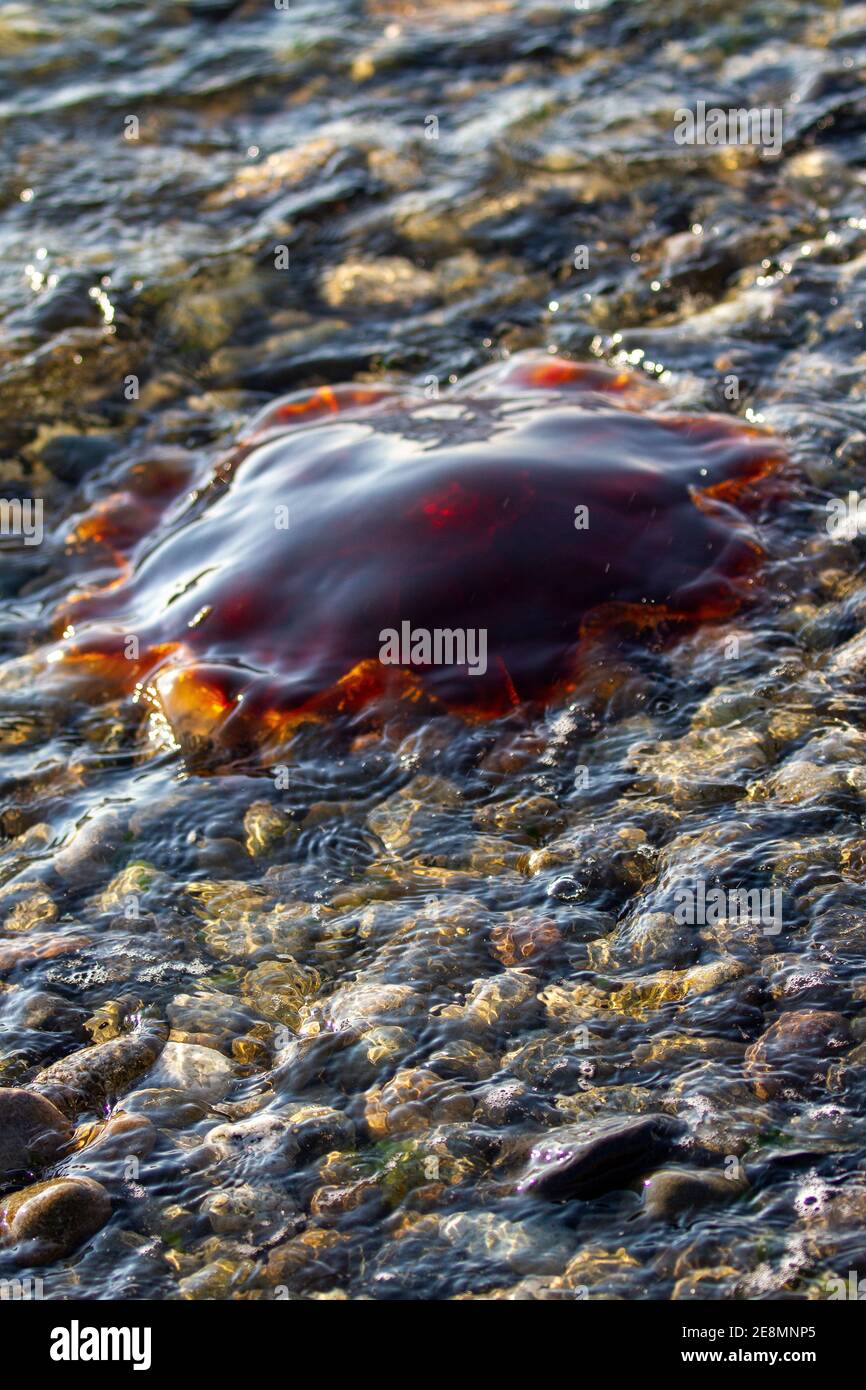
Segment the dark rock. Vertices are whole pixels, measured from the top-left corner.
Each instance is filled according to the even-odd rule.
[[[562,876],[553,881],[548,888],[548,896],[566,902],[575,902],[586,894],[586,886],[578,880],[567,876]]]
[[[529,1172],[519,1185],[519,1191],[532,1193],[550,1200],[564,1201],[576,1198],[587,1200],[621,1189],[659,1163],[669,1158],[675,1150],[677,1141],[685,1131],[685,1124],[670,1117],[658,1114],[635,1119],[606,1121],[591,1127],[569,1127],[554,1131],[533,1150]]]
[[[70,328],[96,325],[100,318],[100,310],[89,292],[93,284],[92,275],[68,271],[59,281],[55,287],[44,292],[36,302],[31,317],[36,326],[45,333],[58,333]]]
[[[18,1174],[27,1173],[55,1162],[71,1138],[71,1127],[65,1116],[46,1098],[24,1088],[5,1088],[0,1091],[0,1180]]]
[[[747,1183],[741,1178],[728,1177],[722,1172],[679,1169],[662,1169],[654,1174],[644,1182],[644,1209],[649,1216],[659,1221],[671,1221],[709,1206],[732,1200],[746,1190]]]
[[[76,487],[87,474],[98,467],[112,452],[117,446],[113,440],[99,435],[54,435],[41,451],[41,461],[60,481]]]

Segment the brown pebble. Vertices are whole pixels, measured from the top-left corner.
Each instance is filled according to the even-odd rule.
[[[70,1254],[105,1225],[111,1214],[111,1204],[107,1192],[98,1182],[80,1178],[56,1178],[24,1188],[0,1199],[0,1231],[5,1245],[14,1247],[13,1254],[19,1263],[31,1265],[47,1264]]]
[[[853,1040],[848,1022],[841,1014],[829,1011],[802,1010],[784,1013],[747,1050],[745,1056],[745,1071],[759,1099],[768,1100],[785,1091],[805,1096],[819,1092],[826,1083],[828,1070]]]
[[[0,1177],[4,1178],[19,1173],[27,1173],[55,1162],[71,1138],[71,1128],[65,1116],[46,1098],[25,1088],[0,1088]]]

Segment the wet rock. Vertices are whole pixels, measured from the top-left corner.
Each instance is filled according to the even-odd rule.
[[[677,1169],[662,1169],[644,1181],[644,1209],[652,1219],[667,1222],[734,1199],[745,1191],[747,1186],[744,1179],[710,1171]]]
[[[564,1289],[579,1292],[584,1298],[590,1289],[599,1297],[622,1296],[629,1287],[640,1265],[639,1261],[622,1247],[615,1250],[606,1249],[596,1244],[588,1244],[571,1259],[562,1276],[561,1284]]]
[[[783,1014],[746,1052],[745,1070],[759,1099],[766,1100],[788,1091],[800,1095],[813,1094],[824,1086],[831,1066],[853,1041],[849,1024],[842,1015],[831,1011],[804,1010]]]
[[[110,871],[124,842],[125,824],[120,815],[113,812],[106,812],[84,822],[76,831],[65,847],[53,857],[53,866],[58,875],[71,887],[84,887],[93,886]]]
[[[763,978],[755,974],[744,973],[742,977],[720,982],[723,987],[704,992],[687,995],[677,1012],[677,1027],[683,1033],[695,1031],[738,1042],[755,1034],[761,1026],[767,1001]],[[743,963],[738,963],[739,971],[747,970]]]
[[[5,1180],[17,1174],[31,1172],[55,1162],[71,1140],[72,1130],[67,1118],[45,1097],[24,1088],[0,1088],[0,1180]]]
[[[458,861],[462,866],[476,873],[488,876],[505,874],[515,871],[523,857],[523,850],[499,836],[475,836],[459,854]]]
[[[640,1044],[634,1050],[633,1056],[636,1063],[644,1063],[648,1066],[663,1066],[702,1059],[742,1060],[746,1044],[722,1038],[675,1035]]]
[[[685,1133],[685,1126],[671,1117],[658,1114],[628,1121],[614,1120],[591,1126],[580,1126],[553,1131],[532,1153],[528,1172],[519,1185],[519,1191],[532,1193],[549,1200],[562,1201],[574,1199],[588,1200],[622,1188],[660,1162],[664,1162],[675,1152],[677,1141]]]
[[[241,875],[249,869],[250,859],[245,847],[240,841],[229,836],[198,836],[196,842],[196,868],[203,872],[237,875]]]
[[[292,1039],[276,1056],[276,1064],[270,1078],[275,1091],[297,1094],[303,1092],[307,1087],[327,1081],[336,1085],[344,1070],[346,1054],[360,1040],[357,1031],[348,1028],[337,1032],[325,1032]]]
[[[221,1258],[210,1261],[197,1270],[181,1278],[178,1283],[179,1295],[185,1300],[193,1301],[204,1300],[222,1300],[236,1298],[249,1287],[256,1271],[252,1261],[237,1255],[226,1254]],[[225,1242],[225,1235],[219,1238]]]
[[[442,1017],[462,1020],[472,1028],[481,1030],[529,1024],[536,1010],[537,983],[534,978],[520,969],[506,969],[494,977],[475,981],[463,1005],[452,1005],[442,1009]]]
[[[265,1111],[235,1123],[217,1126],[208,1133],[207,1142],[223,1157],[231,1159],[234,1166],[254,1174],[287,1172],[321,1153],[353,1147],[355,1139],[354,1125],[347,1116],[328,1106],[300,1106],[286,1112]]]
[[[521,1274],[556,1273],[564,1269],[568,1261],[571,1243],[567,1238],[552,1236],[547,1226],[542,1229],[527,1221],[510,1221],[489,1212],[463,1211],[446,1217],[440,1227],[440,1235],[465,1257],[477,1261],[505,1264]]]
[[[168,1129],[186,1128],[198,1123],[207,1116],[209,1107],[206,1103],[191,1096],[185,1090],[175,1087],[148,1087],[139,1089],[125,1096],[123,1103],[125,1113],[147,1116],[155,1125]]]
[[[696,729],[681,738],[634,746],[630,751],[641,789],[668,798],[676,805],[715,805],[739,798],[745,794],[753,773],[765,765],[766,756],[761,737],[754,731],[743,727],[727,728]]]
[[[6,915],[3,925],[7,932],[26,932],[37,926],[46,924],[56,920],[58,913],[57,905],[47,891],[40,889],[32,891],[26,889],[19,895],[15,895],[18,899]],[[4,903],[8,903],[8,898],[4,898]]]
[[[388,256],[369,260],[350,259],[323,272],[320,285],[322,299],[332,308],[339,308],[350,301],[354,308],[381,309],[429,298],[434,295],[437,287],[436,277],[403,257]]]
[[[491,948],[494,955],[502,964],[508,967],[530,964],[535,965],[548,961],[559,953],[562,946],[562,937],[556,922],[549,918],[534,919],[528,914],[515,914],[513,921],[498,925],[491,931]]]
[[[52,436],[41,450],[41,462],[61,481],[76,487],[87,473],[99,466],[117,446],[113,439],[98,435],[61,434]]]
[[[46,1264],[69,1255],[104,1226],[111,1216],[111,1202],[105,1189],[94,1180],[79,1178],[57,1178],[31,1186],[0,1199],[0,1236],[19,1263],[35,1265]]]
[[[290,1116],[290,1126],[297,1143],[300,1159],[305,1162],[326,1152],[353,1149],[355,1144],[355,1126],[351,1119],[339,1110],[323,1105],[306,1105],[294,1109]]]
[[[612,990],[608,998],[608,1006],[615,1011],[641,1020],[663,1005],[710,993],[728,985],[745,973],[745,966],[731,957],[689,967],[684,970],[661,970]]]
[[[249,806],[244,816],[244,823],[245,846],[249,855],[256,858],[267,854],[279,840],[283,838],[292,827],[292,820],[287,814],[267,801],[256,801]]]
[[[797,805],[810,801],[823,801],[845,791],[847,784],[844,772],[833,766],[820,765],[803,758],[797,758],[784,765],[765,783],[765,794],[787,805]]]
[[[739,1277],[741,1271],[730,1265],[718,1265],[695,1271],[677,1281],[671,1293],[671,1300],[691,1302],[704,1299],[716,1301],[729,1295],[733,1284]]]
[[[131,1084],[150,1070],[163,1049],[168,1030],[165,1024],[155,1021],[145,1021],[128,1034],[81,1050],[55,1063],[39,1073],[32,1083],[33,1089],[50,1099],[65,1115],[73,1116],[86,1111],[100,1111],[106,1103],[123,1094]]]
[[[571,1029],[598,1021],[603,1012],[610,1008],[610,992],[584,980],[575,983],[550,985],[538,993],[538,1000],[543,1007],[549,1023]]]
[[[537,842],[542,835],[557,834],[565,827],[565,817],[557,804],[552,798],[541,795],[516,797],[484,806],[475,813],[475,822],[481,830],[498,832],[513,836],[516,832]]]
[[[483,1081],[494,1075],[499,1068],[498,1060],[489,1052],[475,1043],[460,1038],[445,1043],[428,1058],[427,1064],[430,1069],[445,1078]]]
[[[289,956],[277,961],[268,961],[256,966],[245,975],[242,986],[242,993],[257,1013],[297,1031],[300,1026],[304,1010],[309,1008],[308,1001],[318,993],[321,985],[321,977],[317,971],[300,965]]]
[[[866,1084],[866,1042],[859,1042],[840,1062],[834,1062],[827,1074],[827,1085],[830,1090],[847,1092],[849,1100],[862,1093]]]
[[[257,1183],[253,1185],[246,1183],[231,1186],[208,1195],[202,1203],[201,1210],[216,1235],[237,1235],[249,1242],[262,1243],[288,1239],[299,1229],[302,1218],[296,1207],[285,1194]]]
[[[574,1122],[606,1117],[613,1113],[623,1118],[628,1115],[644,1115],[657,1113],[659,1104],[658,1092],[650,1088],[632,1084],[589,1086],[571,1095],[559,1095],[554,1100],[561,1124],[563,1119]]]
[[[667,1102],[682,1117],[689,1116],[693,1140],[710,1153],[722,1156],[742,1154],[756,1143],[761,1132],[771,1124],[772,1117],[768,1107],[757,1104],[753,1090],[743,1078],[739,1067],[728,1066],[717,1060],[704,1060],[683,1069],[670,1084]]]
[[[831,1187],[812,1175],[799,1185],[794,1201],[794,1208],[801,1228],[805,1231],[807,1247],[812,1258],[821,1261],[837,1257],[841,1253],[859,1260],[864,1246],[863,1230],[866,1223],[866,1189],[861,1180],[856,1179]],[[835,1271],[841,1273],[851,1267],[847,1264]]]
[[[276,1295],[281,1288],[303,1288],[304,1290],[326,1288],[346,1276],[349,1267],[350,1247],[346,1236],[336,1231],[311,1227],[301,1234],[271,1250],[262,1275],[264,1285]]]
[[[11,993],[3,1012],[3,1021],[15,1030],[31,1031],[39,1035],[47,1050],[56,1050],[58,1042],[66,1034],[79,1035],[86,1011],[78,1005],[49,990],[29,990]]]
[[[612,936],[588,943],[586,948],[588,961],[592,969],[603,970],[618,965],[631,964],[644,966],[661,965],[680,967],[691,965],[696,959],[700,944],[694,929],[676,922],[672,914],[659,912],[642,914],[633,921],[622,924]]]
[[[378,1139],[390,1134],[408,1133],[429,1127],[433,1123],[470,1119],[475,1108],[472,1099],[452,1082],[445,1081],[430,1070],[421,1068],[411,1069],[400,1070],[385,1086],[372,1088],[366,1095],[365,1116],[370,1132]]]
[[[476,1105],[475,1121],[497,1128],[519,1123],[554,1123],[560,1118],[552,1102],[529,1089],[519,1081],[510,1081],[491,1087],[485,1091]]]
[[[230,907],[222,910],[214,905],[209,906],[201,930],[208,951],[217,958],[232,961],[248,961],[259,953],[270,956],[276,952],[303,952],[309,944],[311,927],[315,921],[313,909],[304,903],[284,903],[268,911],[260,900],[253,899],[254,907],[233,912]]]
[[[236,1075],[235,1065],[214,1049],[190,1043],[166,1042],[156,1065],[146,1076],[148,1088],[177,1088],[196,1101],[212,1102],[224,1099]]]
[[[782,1004],[791,1001],[801,1006],[806,1005],[833,1011],[851,1004],[849,984],[842,976],[842,972],[830,962],[817,958],[813,960],[795,953],[783,954],[768,955],[761,963],[761,972],[767,978],[769,993],[772,999]]]
[[[179,1035],[199,1034],[207,1036],[212,1040],[205,1044],[227,1053],[231,1051],[233,1040],[249,1033],[256,1025],[255,1014],[235,997],[221,992],[203,990],[193,993],[182,993],[175,996],[166,1008],[166,1015],[172,1031],[170,1041],[184,1041]],[[186,1037],[188,1041],[202,1042],[204,1038]]]
[[[434,837],[442,839],[454,831],[455,811],[462,802],[461,794],[456,786],[442,778],[419,775],[399,791],[383,801],[368,814],[367,823],[371,831],[378,837],[391,853],[400,854],[415,853],[430,845]]]
[[[461,894],[457,905],[429,895],[424,909],[407,914],[404,908],[368,909],[362,913],[358,933],[360,938],[380,945],[378,968],[389,979],[411,982],[416,993],[428,994],[439,985],[456,988],[474,975],[485,962],[484,941],[488,930],[489,914],[473,899]]]
[[[310,1201],[310,1214],[323,1224],[337,1221],[348,1213],[359,1213],[362,1208],[364,1222],[374,1223],[380,1220],[387,1214],[388,1208],[375,1178],[363,1178],[357,1181],[342,1184],[324,1185],[316,1189]]]
[[[599,1050],[603,1045],[601,1040],[580,1029],[555,1036],[543,1035],[505,1053],[502,1059],[503,1069],[531,1086],[547,1091],[569,1092],[598,1072]]]
[[[73,1174],[82,1167],[90,1171],[92,1166],[110,1168],[131,1158],[141,1161],[148,1157],[156,1144],[157,1132],[150,1120],[142,1115],[116,1113],[104,1124],[91,1126],[75,1138],[83,1141],[83,1145],[65,1167],[66,1173]]]
[[[65,935],[59,933],[53,934],[41,934],[37,937],[29,932],[24,940],[0,944],[0,976],[9,973],[21,966],[66,955],[73,955],[84,950],[91,945],[91,939],[81,934]]]
[[[316,136],[307,140],[302,139],[290,148],[272,152],[257,162],[241,166],[234,173],[226,186],[209,195],[206,204],[207,208],[230,206],[240,199],[273,197],[298,184],[312,174],[317,174],[341,147],[332,138]],[[221,9],[220,5],[210,5],[209,0],[195,6],[196,10]]]
[[[398,1063],[417,1047],[416,1039],[407,1030],[391,1025],[380,1025],[366,1031],[354,1046],[348,1048],[340,1065],[337,1078],[342,1088],[349,1093],[368,1088],[383,1074],[391,1074]]]
[[[323,1027],[335,1030],[354,1028],[361,1033],[374,1024],[385,1023],[399,1023],[426,1012],[426,1003],[423,997],[409,986],[376,981],[358,983],[341,988],[313,1010],[301,1029],[302,1035],[318,1033]]]
[[[136,916],[147,907],[160,905],[164,902],[166,891],[170,883],[169,877],[144,861],[137,861],[128,865],[113,877],[102,891],[93,899],[93,905],[98,911],[106,913],[122,913],[132,908]]]

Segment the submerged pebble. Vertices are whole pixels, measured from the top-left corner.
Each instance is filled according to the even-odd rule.
[[[554,1129],[533,1152],[527,1173],[520,1183],[520,1190],[554,1201],[567,1201],[575,1198],[586,1201],[623,1187],[655,1165],[669,1158],[685,1132],[685,1125],[668,1116],[658,1114],[624,1121],[611,1120],[592,1127]]]
[[[38,1170],[55,1162],[71,1140],[72,1130],[67,1117],[46,1098],[31,1091],[20,1088],[1,1088],[0,1093],[0,1180],[7,1180],[17,1174]]]
[[[759,1098],[765,1100],[784,1092],[795,1094],[812,1094],[824,1087],[829,1069],[852,1043],[850,1026],[842,1015],[830,1011],[802,1010],[783,1014],[747,1051],[745,1057],[746,1071]]]
[[[137,1080],[150,1070],[163,1049],[168,1030],[164,1024],[150,1021],[142,1023],[131,1032],[82,1050],[62,1059],[39,1073],[33,1080],[33,1088],[53,1102],[65,1115],[72,1117],[84,1111],[99,1111],[107,1102],[121,1095]]]
[[[225,1097],[237,1072],[233,1063],[213,1048],[191,1043],[167,1042],[161,1052],[155,1066],[143,1076],[148,1088],[178,1090],[183,1092],[188,1101],[219,1101]]]
[[[8,1245],[14,1258],[21,1264],[43,1265],[69,1255],[104,1226],[111,1216],[111,1204],[107,1191],[98,1183],[86,1177],[49,1179],[0,1198],[0,1249]]]

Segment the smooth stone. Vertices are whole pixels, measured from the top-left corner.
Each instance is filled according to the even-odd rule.
[[[286,1116],[270,1113],[261,1113],[233,1123],[221,1124],[208,1131],[205,1141],[221,1158],[231,1160],[234,1173],[251,1169],[251,1175],[259,1176],[286,1173],[294,1166],[299,1154],[298,1141]]]
[[[118,814],[110,812],[89,820],[79,827],[67,844],[54,855],[52,863],[56,873],[71,887],[87,888],[109,873],[122,846],[126,827]]]
[[[747,1184],[741,1179],[726,1176],[719,1172],[678,1169],[662,1169],[644,1181],[644,1208],[648,1215],[657,1220],[666,1221],[732,1200],[746,1189]]]
[[[68,1171],[93,1163],[110,1165],[125,1161],[131,1157],[141,1161],[149,1156],[156,1144],[157,1132],[150,1120],[141,1115],[118,1113],[111,1117],[104,1125],[96,1127],[97,1131],[74,1156],[74,1160],[65,1165]]]
[[[190,1096],[178,1087],[148,1087],[139,1089],[124,1097],[124,1112],[149,1117],[154,1124],[169,1129],[187,1128],[206,1118],[208,1111],[207,1104]]]
[[[406,1019],[426,1012],[425,1000],[409,986],[376,981],[345,986],[338,990],[319,1007],[325,1027],[334,1030],[356,1028],[361,1032],[376,1024],[400,1024]]]
[[[192,1099],[214,1102],[224,1098],[235,1078],[235,1068],[232,1062],[214,1049],[191,1043],[167,1042],[157,1063],[146,1077],[147,1088],[172,1087],[182,1089]]]
[[[19,1173],[27,1173],[55,1162],[71,1138],[71,1127],[66,1117],[46,1098],[25,1088],[0,1088],[0,1179]]]
[[[99,466],[117,446],[115,440],[97,435],[79,435],[70,434],[53,436],[41,450],[41,462],[60,480],[72,486],[77,486],[88,472]]]
[[[208,1133],[206,1140],[221,1156],[249,1162],[255,1173],[284,1171],[329,1151],[353,1148],[355,1140],[354,1124],[347,1116],[329,1107],[310,1105],[298,1107],[289,1112],[262,1112],[235,1123],[218,1125]]]
[[[527,1088],[522,1082],[514,1080],[486,1088],[476,1106],[474,1118],[476,1122],[496,1128],[514,1124],[552,1122],[561,1118],[552,1102]]]
[[[277,1240],[285,1240],[302,1228],[305,1219],[285,1193],[258,1184],[254,1185],[244,1183],[210,1193],[201,1203],[201,1214],[206,1216],[214,1233],[218,1235],[235,1235],[247,1241],[272,1244]]]
[[[461,1211],[445,1217],[441,1226],[441,1236],[458,1250],[463,1258],[485,1263],[504,1264],[523,1274],[558,1274],[569,1263],[570,1243],[565,1236],[552,1236],[549,1230],[536,1227],[534,1223],[504,1219],[491,1212]]]
[[[746,1050],[745,1069],[759,1099],[768,1100],[789,1089],[800,1096],[818,1093],[826,1083],[828,1071],[853,1040],[849,1023],[837,1012],[813,1010],[801,1010],[784,1013]]]
[[[56,1062],[39,1073],[32,1083],[34,1089],[48,1098],[69,1117],[87,1111],[104,1112],[105,1105],[126,1091],[131,1084],[151,1068],[162,1050],[167,1034],[167,1026],[157,1021],[149,1020],[127,1033],[76,1052]]]
[[[532,1152],[529,1174],[519,1183],[518,1190],[557,1201],[574,1199],[589,1200],[609,1192],[620,1190],[658,1164],[671,1156],[686,1127],[683,1123],[665,1115],[657,1114],[624,1121],[607,1121],[593,1127],[568,1127],[553,1131]]]
[[[111,1216],[111,1204],[108,1194],[99,1183],[83,1177],[57,1178],[30,1186],[0,1199],[0,1228],[6,1245],[14,1246],[13,1255],[19,1263],[31,1265],[45,1264],[65,1257],[102,1228]]]

